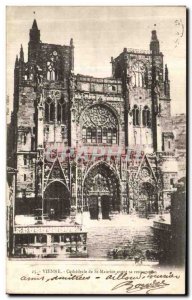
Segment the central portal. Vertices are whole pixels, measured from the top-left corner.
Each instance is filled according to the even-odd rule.
[[[96,219],[98,220],[101,214],[102,219],[109,219],[110,217],[110,213],[111,207],[110,202],[111,204],[110,198],[111,197],[107,195],[99,196],[94,196],[94,195],[89,197],[89,206],[90,218],[92,219]]]
[[[110,215],[114,212],[120,212],[120,188],[118,179],[117,175],[113,169],[105,163],[101,162],[90,168],[85,179],[84,186],[84,194],[83,201],[84,199],[84,204],[88,209],[91,219],[110,219]]]

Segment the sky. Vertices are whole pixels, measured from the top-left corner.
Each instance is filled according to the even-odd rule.
[[[27,56],[29,36],[29,31],[35,17],[41,33],[41,41],[47,43],[69,45],[71,37],[74,41],[75,51],[75,73],[100,77],[107,77],[111,76],[111,56],[116,57],[123,51],[123,48],[129,48],[149,50],[149,45],[151,37],[151,30],[156,29],[158,38],[160,43],[160,50],[164,55],[164,64],[168,64],[169,74],[171,84],[172,114],[185,113],[186,109],[186,46],[185,7],[119,7],[75,7],[39,6],[35,7],[31,6],[11,6],[7,8],[7,41],[6,45],[7,59],[7,95],[9,95],[10,107],[12,107],[14,72],[14,66],[16,54],[19,54],[20,46],[22,43],[25,56],[25,61],[27,61]]]

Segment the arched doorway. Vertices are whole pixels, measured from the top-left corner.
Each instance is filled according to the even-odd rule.
[[[115,172],[112,168],[105,163],[101,162],[92,167],[91,168],[86,177],[84,183],[84,192],[83,199],[84,197],[84,202],[88,208],[90,215],[90,219],[98,219],[100,218],[105,219],[109,219],[111,214],[114,212],[120,212],[120,186],[117,174]]]
[[[158,203],[157,194],[155,186],[148,182],[143,182],[140,186],[139,190],[138,209],[139,214],[144,216],[147,217],[151,214],[157,213],[158,211]]]
[[[55,181],[51,183],[50,183],[46,189],[44,194],[43,213],[48,219],[57,220],[65,218],[70,214],[70,196],[69,192],[67,188],[64,184],[59,181]]]

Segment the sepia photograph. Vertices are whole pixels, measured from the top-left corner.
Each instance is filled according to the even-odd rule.
[[[6,60],[7,179],[6,188],[7,294],[157,294],[185,294],[186,250],[186,46],[186,7],[182,6],[105,6],[101,7],[53,6],[6,6]]]

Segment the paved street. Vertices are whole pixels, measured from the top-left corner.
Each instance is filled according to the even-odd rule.
[[[152,226],[154,218],[148,220],[144,218],[138,218],[138,216],[132,215],[118,215],[115,219],[111,220],[90,220],[88,215],[84,215],[83,218],[83,224],[85,224],[82,229],[88,232],[87,245],[88,250],[88,254],[90,258],[106,258],[108,252],[115,248],[128,247],[133,247],[137,250],[141,250],[143,254],[148,250],[157,251],[157,245],[154,239]]]

